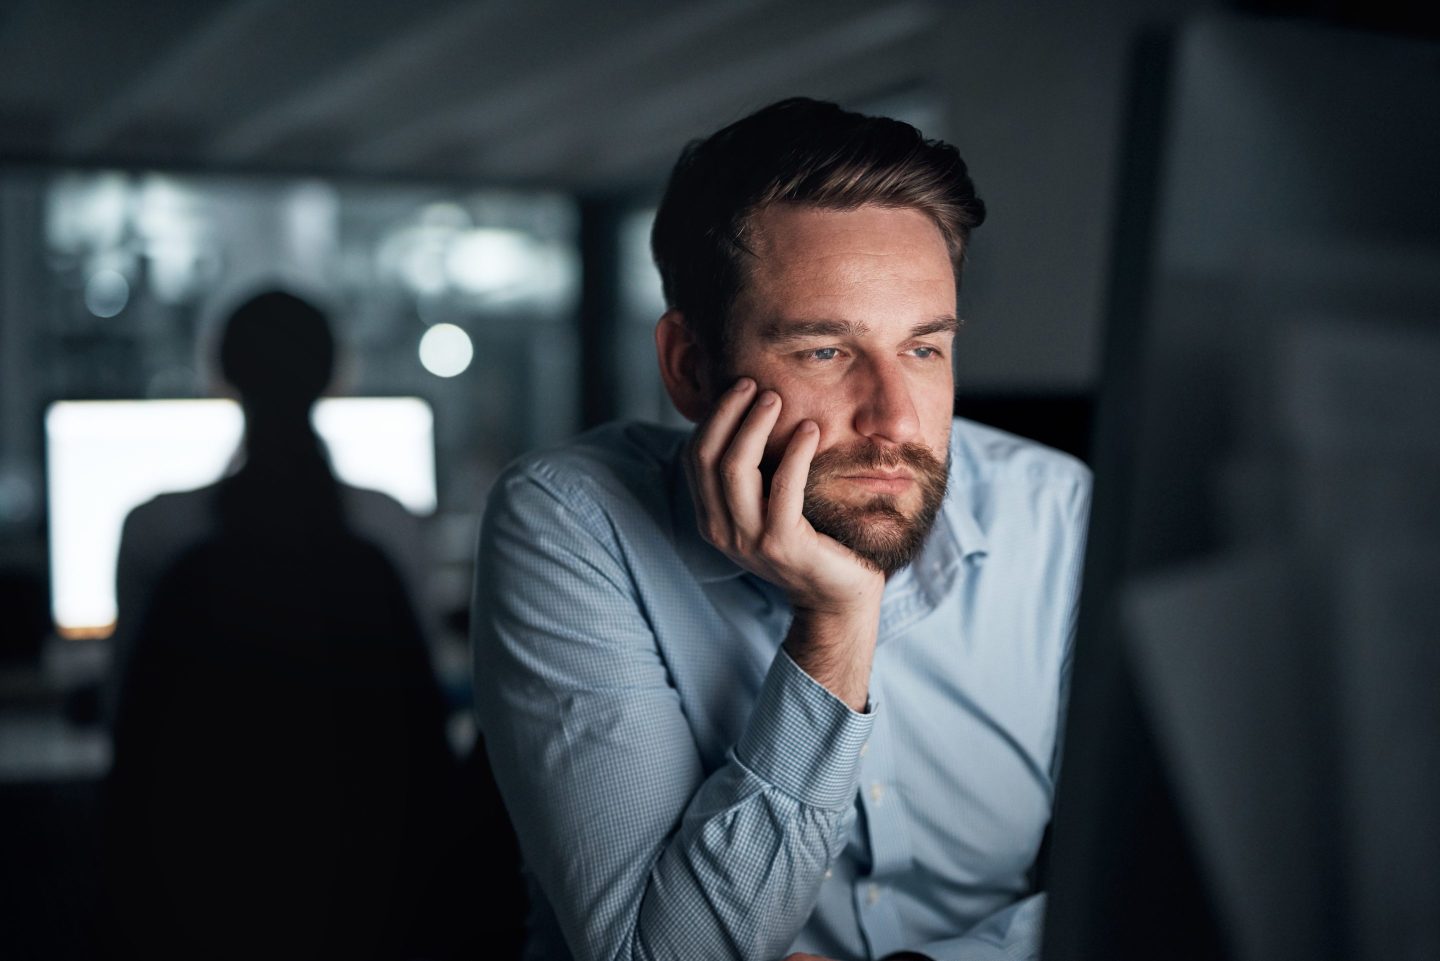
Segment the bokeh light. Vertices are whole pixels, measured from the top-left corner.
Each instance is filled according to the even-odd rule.
[[[95,316],[101,318],[110,318],[120,313],[130,301],[130,285],[122,273],[112,269],[100,269],[91,274],[85,285],[84,298],[87,309]]]
[[[430,327],[422,337],[419,347],[420,361],[427,371],[439,377],[447,378],[456,376],[467,369],[473,357],[473,346],[469,335],[457,325],[442,323]]]

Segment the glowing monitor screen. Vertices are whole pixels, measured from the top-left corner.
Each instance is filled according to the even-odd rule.
[[[115,568],[123,520],[131,509],[162,493],[206,486],[224,475],[242,439],[243,419],[239,406],[228,400],[145,400],[137,401],[63,401],[52,404],[46,413],[50,562],[54,621],[62,636],[103,636],[111,631],[116,615]],[[323,398],[311,417],[341,482],[388,493],[415,514],[429,514],[436,506],[433,421],[430,405],[417,397],[394,398]]]

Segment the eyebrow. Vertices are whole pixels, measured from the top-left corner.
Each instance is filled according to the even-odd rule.
[[[958,333],[960,326],[960,321],[956,316],[946,315],[927,322],[916,325],[910,332],[910,337],[918,337],[938,333]]]
[[[816,337],[841,337],[868,333],[870,328],[862,322],[830,320],[789,321],[775,320],[768,323],[761,331],[762,339],[768,342],[778,342]]]
[[[862,321],[822,320],[792,321],[770,321],[761,331],[761,336],[764,341],[772,343],[818,337],[833,337],[860,336],[870,332],[870,327]],[[957,333],[959,328],[959,320],[954,316],[943,316],[916,325],[909,332],[908,337],[919,337],[937,333]]]

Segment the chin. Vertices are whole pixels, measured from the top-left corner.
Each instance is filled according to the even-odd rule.
[[[818,532],[831,537],[849,549],[868,565],[887,576],[907,566],[919,551],[933,524],[935,513],[931,511],[907,512],[900,509],[890,497],[878,497],[859,505],[840,503],[821,497],[807,499],[805,515]]]

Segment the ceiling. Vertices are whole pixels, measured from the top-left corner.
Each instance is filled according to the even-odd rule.
[[[570,0],[167,0],[123,4],[101,0],[5,0],[0,18],[0,161],[292,173],[440,178],[603,192],[656,182],[685,142],[774,99],[799,92],[861,105],[923,84],[943,6],[929,0],[616,0],[597,2]]]

